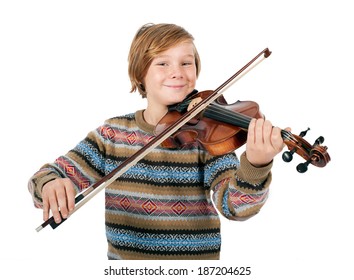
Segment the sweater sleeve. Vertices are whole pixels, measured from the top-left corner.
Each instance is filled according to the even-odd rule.
[[[89,133],[85,139],[80,142],[77,146],[66,154],[57,158],[53,163],[48,163],[41,167],[30,179],[28,183],[28,189],[32,197],[35,208],[43,208],[42,197],[42,187],[48,182],[57,178],[69,178],[74,184],[76,193],[80,192],[91,185],[100,178],[104,176],[105,165],[104,154],[105,150],[104,149],[104,127],[99,127],[99,128]]]
[[[244,152],[240,157],[240,161],[235,161],[234,165],[224,163],[224,166],[229,166],[226,170],[222,171],[218,176],[215,176],[211,188],[213,192],[212,197],[214,203],[216,207],[222,215],[231,220],[245,220],[257,214],[265,203],[268,197],[269,187],[271,180],[271,171],[272,163],[260,168],[255,167],[248,162],[248,161]]]

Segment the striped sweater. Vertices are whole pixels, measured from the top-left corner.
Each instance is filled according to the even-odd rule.
[[[231,220],[243,220],[257,213],[265,202],[268,195],[268,187],[271,180],[270,165],[260,168],[255,168],[247,160],[244,154],[238,159],[234,153],[213,157],[196,144],[181,148],[164,148],[159,146],[150,153],[105,189],[105,220],[109,259],[219,259],[221,243],[219,213]],[[65,155],[60,157],[53,163],[45,165],[29,179],[29,189],[36,207],[42,208],[41,188],[44,184],[55,178],[70,178],[79,192],[104,176],[137,151],[154,137],[153,127],[144,121],[142,111],[107,120],[103,125],[88,134],[87,137]]]

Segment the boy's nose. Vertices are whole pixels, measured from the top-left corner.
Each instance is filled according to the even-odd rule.
[[[183,71],[182,67],[178,66],[174,66],[173,68],[172,66],[171,73],[171,77],[174,78],[179,78],[183,77]]]

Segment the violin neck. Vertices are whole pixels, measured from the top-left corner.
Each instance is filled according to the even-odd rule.
[[[214,103],[211,103],[205,110],[203,114],[203,116],[207,117],[211,119],[239,127],[245,130],[248,130],[248,127],[252,118],[252,117],[246,115],[241,113],[232,111],[228,109],[226,109],[222,106]],[[281,135],[284,140],[291,138],[292,139],[293,138],[291,133],[287,131],[282,129],[281,131]]]
[[[250,122],[252,118],[244,114],[236,112],[226,109],[222,106],[214,103],[211,103],[204,111],[203,116],[207,117],[211,119],[225,123],[227,123],[241,128],[247,130]]]

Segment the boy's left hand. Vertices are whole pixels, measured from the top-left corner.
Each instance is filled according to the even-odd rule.
[[[281,136],[281,129],[277,127],[273,127],[270,121],[261,118],[259,119],[252,119],[249,125],[247,138],[246,149],[246,156],[249,162],[254,166],[258,167],[263,166],[269,164],[278,153],[282,151],[282,150],[285,145]]]

